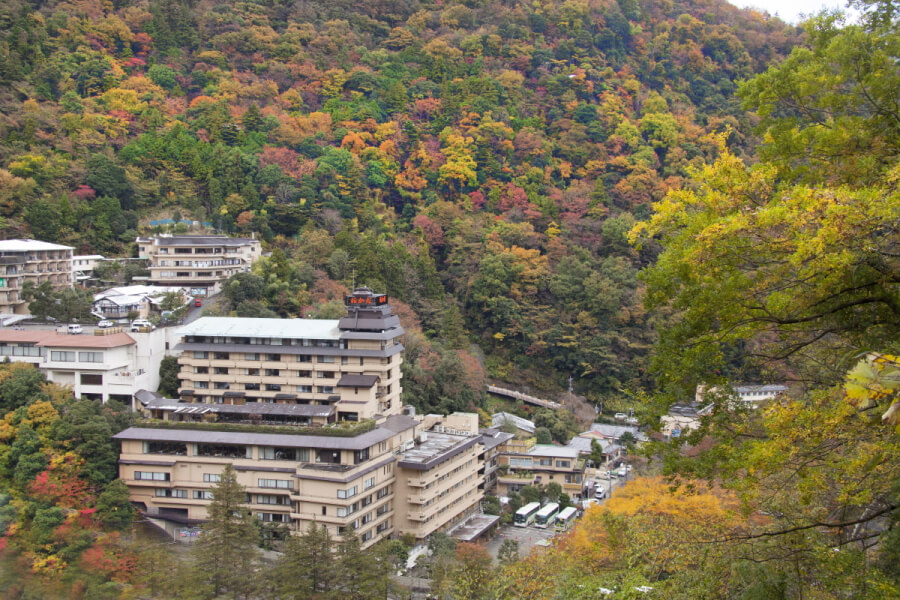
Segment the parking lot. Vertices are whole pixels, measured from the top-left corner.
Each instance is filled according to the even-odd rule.
[[[545,529],[536,528],[532,525],[525,527],[518,527],[511,525],[501,525],[497,535],[487,542],[486,547],[492,556],[496,559],[501,545],[506,539],[513,539],[519,543],[519,556],[523,557],[530,553],[532,548],[542,541],[550,540],[555,534],[553,527]]]
[[[507,538],[519,542],[519,555],[524,558],[534,547],[552,539],[557,534],[552,526],[546,529],[537,528],[532,524],[527,527],[516,527],[512,525],[501,525],[496,535],[486,543],[486,548],[496,560],[501,545]],[[593,478],[589,481],[599,483],[604,492],[604,499],[592,501],[597,503],[602,504],[615,489],[625,485],[632,476],[629,472],[627,479],[613,476],[609,479]],[[583,507],[579,502],[578,507]]]

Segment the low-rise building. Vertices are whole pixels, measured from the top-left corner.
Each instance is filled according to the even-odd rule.
[[[0,241],[0,313],[7,314],[25,315],[29,314],[26,301],[22,298],[22,289],[27,281],[37,286],[48,281],[54,290],[58,290],[72,287],[73,281],[72,258],[72,247],[30,239],[11,239]]]
[[[561,486],[562,491],[574,499],[581,497],[586,463],[577,449],[559,446],[535,444],[533,438],[525,445],[515,444],[513,439],[505,445],[505,450],[500,456],[501,473],[497,477],[498,494],[507,495],[513,492],[519,492],[525,485],[544,485],[555,482]],[[506,472],[502,470],[505,464]]]
[[[152,314],[161,312],[160,305],[167,294],[172,293],[178,294],[182,303],[187,303],[189,299],[186,288],[177,286],[160,286],[132,285],[107,289],[94,295],[92,313],[99,318],[107,319],[146,318]]]
[[[506,412],[500,412],[492,415],[492,427],[499,429],[512,426],[520,433],[526,435],[534,435],[535,431],[535,424],[531,421]]]
[[[0,355],[16,362],[30,362],[41,370],[49,381],[71,387],[76,397],[106,401],[112,399],[118,400],[130,406],[134,395],[139,389],[156,389],[159,383],[159,364],[163,353],[142,352],[135,339],[126,333],[113,333],[109,335],[69,335],[48,331],[26,330],[0,330]]]
[[[726,394],[733,407],[744,406],[753,409],[757,408],[760,404],[771,400],[788,390],[787,386],[780,384],[756,384],[737,386],[726,388],[712,387],[707,389],[705,385],[698,385],[695,395],[695,403],[707,403],[717,394]]]
[[[666,415],[661,416],[661,431],[668,439],[680,437],[700,427],[702,417],[711,413],[714,404],[708,404],[704,406],[699,403],[695,402],[693,403],[676,403],[671,406]]]
[[[86,285],[93,278],[95,268],[100,264],[106,260],[102,255],[74,255],[72,258],[73,282],[82,285]]]
[[[148,280],[159,285],[184,286],[193,297],[205,297],[220,291],[222,283],[234,274],[249,271],[251,266],[262,254],[261,243],[253,238],[233,238],[217,235],[161,235],[137,238],[139,257],[147,260],[150,273]]]

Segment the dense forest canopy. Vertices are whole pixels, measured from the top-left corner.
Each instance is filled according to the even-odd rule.
[[[0,6],[0,225],[4,236],[30,236],[108,255],[131,256],[134,237],[160,217],[208,222],[223,232],[260,235],[271,254],[224,286],[223,306],[236,316],[337,317],[347,288],[359,282],[388,293],[407,330],[403,399],[433,412],[482,408],[486,377],[558,390],[569,380],[592,400],[618,401],[637,390],[647,413],[692,395],[697,384],[720,385],[750,379],[788,382],[791,392],[761,411],[736,410],[727,395],[709,396],[715,407],[684,445],[660,444],[649,449],[660,477],[634,480],[552,548],[518,561],[511,549],[496,569],[479,546],[436,544],[430,571],[439,595],[478,598],[593,598],[600,587],[632,599],[646,585],[664,598],[896,598],[898,592],[900,425],[900,258],[898,178],[900,51],[894,2],[857,0],[858,23],[826,13],[795,29],[765,15],[714,1],[685,2],[618,0],[411,2],[10,1]],[[29,368],[0,364],[0,558],[0,570],[27,575],[1,581],[6,595],[115,598],[144,593],[212,595],[220,586],[245,595],[259,582],[220,572],[211,583],[177,571],[170,555],[125,544],[117,531],[130,525],[124,486],[116,482],[112,433],[128,425],[127,413],[70,397]],[[331,542],[315,529],[291,546],[268,584],[287,597],[301,593],[286,576]],[[550,410],[533,417],[558,442],[571,425]],[[327,572],[363,563],[345,546]],[[307,572],[312,591],[341,595]],[[247,516],[225,509],[224,519]]]
[[[730,148],[741,156],[753,156],[752,120],[735,95],[738,83],[780,59],[801,39],[800,31],[768,16],[717,1],[684,3],[620,0],[412,2],[29,2],[13,0],[0,7],[0,160],[2,233],[74,245],[78,252],[131,256],[135,236],[160,216],[209,222],[226,233],[260,233],[274,257],[258,269],[260,293],[231,303],[240,316],[330,315],[314,305],[339,297],[341,287],[363,282],[409,305],[427,338],[423,361],[474,363],[468,342],[480,344],[489,376],[554,389],[568,381],[595,400],[649,383],[644,361],[655,336],[641,303],[637,269],[653,260],[655,246],[635,252],[625,235],[668,191],[682,186],[689,169],[716,154],[708,133],[728,131]],[[410,370],[410,397],[423,406],[464,407],[470,402],[449,398],[447,385]]]

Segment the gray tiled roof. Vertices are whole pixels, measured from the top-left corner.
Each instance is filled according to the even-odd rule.
[[[337,383],[337,387],[355,387],[370,388],[375,385],[379,378],[378,376],[374,375],[344,374]]]

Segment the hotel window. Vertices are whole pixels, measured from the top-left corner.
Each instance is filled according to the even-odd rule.
[[[349,364],[349,357],[345,356],[342,356],[341,359],[341,363],[342,365],[346,365]]]
[[[162,472],[151,472],[135,471],[134,476],[135,481],[136,480],[169,481],[170,481],[170,474]]]
[[[318,371],[317,373],[317,377],[320,378],[333,379],[335,376],[335,372],[331,371]]]
[[[318,389],[318,393],[323,394],[333,394],[335,389],[334,386],[319,386]]]
[[[228,360],[229,358],[229,353],[225,352],[215,352],[214,355],[214,359],[217,360]]]
[[[100,374],[92,374],[82,373],[80,376],[80,383],[83,385],[90,385],[103,386],[103,376]]]
[[[309,385],[301,385],[297,386],[297,393],[303,393],[308,394],[313,392],[313,386]]]
[[[65,351],[51,351],[51,360],[58,362],[75,362],[76,354],[75,352]]]
[[[364,489],[369,489],[375,486],[376,479],[374,476],[364,481]]]
[[[260,354],[258,353],[245,353],[244,356],[244,360],[251,361],[259,361],[260,359]]]
[[[259,451],[261,460],[273,460],[308,461],[309,457],[309,450],[305,448],[300,449],[281,447],[260,447]]]
[[[287,496],[275,495],[256,495],[256,504],[283,505],[289,505],[289,500]]]
[[[364,543],[372,539],[373,535],[371,530],[368,530],[360,536],[360,541]]]
[[[213,500],[213,493],[210,491],[193,490],[193,499],[206,500]]]
[[[335,363],[335,358],[336,357],[328,355],[330,356],[318,356],[317,358],[317,362],[320,363]]]
[[[379,490],[376,494],[376,499],[381,499],[389,495],[390,491],[390,485]]]
[[[260,389],[260,384],[258,383],[245,383],[244,386],[245,390],[255,391],[259,391]]]
[[[221,475],[219,474],[203,473],[203,481],[209,483],[218,483],[221,479]]]
[[[318,463],[341,464],[341,455],[340,451],[336,450],[318,450],[316,457],[316,462]]]
[[[365,449],[354,451],[354,464],[359,464],[368,460],[370,456],[369,449],[365,447]]]
[[[570,468],[571,464],[572,463],[568,460],[560,460],[556,461],[556,467],[559,468]]]
[[[305,363],[312,362],[312,357],[309,355],[304,355],[300,354],[302,355],[297,355],[297,362],[301,362]]]
[[[337,490],[337,498],[341,499],[345,499],[350,498],[356,495],[358,491],[357,485],[347,489],[341,489]]]
[[[312,372],[308,370],[300,370],[302,371],[297,371],[297,377],[301,377],[306,378],[312,377]]]
[[[193,354],[193,358],[198,359],[208,359],[209,357],[209,352],[205,351],[194,351]]]
[[[265,376],[270,377],[276,377],[280,376],[280,370],[276,369],[265,369]]]
[[[262,521],[267,522],[289,522],[289,515],[277,513],[257,513],[257,517]]]
[[[194,367],[194,373],[197,374],[207,374],[210,372],[209,371],[208,367]]]
[[[158,488],[155,491],[155,496],[158,497],[187,498],[187,491],[185,490]]]
[[[258,487],[263,488],[291,489],[293,489],[292,480],[265,479],[258,479]]]
[[[194,387],[200,389],[208,389],[209,387],[209,383],[204,381],[198,381],[194,382]]]
[[[79,362],[103,363],[103,352],[79,352]]]
[[[217,389],[227,390],[230,389],[230,384],[225,382],[215,382],[214,384],[214,388]]]
[[[228,444],[197,444],[196,456],[220,457],[229,458],[252,458],[249,446],[234,445]]]
[[[266,384],[265,386],[265,390],[268,391],[281,391],[281,385],[279,384]]]
[[[143,444],[143,450],[145,454],[155,454],[174,455],[187,456],[187,443],[156,441],[145,441]]]
[[[247,368],[245,374],[249,376],[259,376],[260,372],[261,371],[257,368]]]
[[[280,354],[276,354],[272,353],[274,354],[267,354],[266,356],[266,360],[270,361],[274,361],[276,362],[281,360],[281,356]]]
[[[225,375],[229,374],[229,369],[226,367],[215,367],[214,370],[214,374],[221,375]]]

